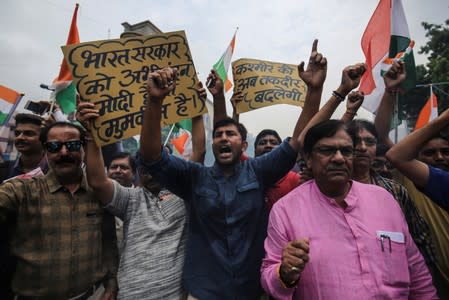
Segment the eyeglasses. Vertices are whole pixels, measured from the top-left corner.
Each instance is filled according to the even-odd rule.
[[[373,146],[377,144],[377,140],[376,138],[368,137],[360,138],[362,137],[358,137],[356,138],[355,139],[355,144],[357,145],[361,143],[362,141],[364,142],[366,146]]]
[[[353,147],[342,147],[338,148],[334,147],[329,147],[325,146],[327,147],[317,147],[313,148],[313,151],[323,156],[328,157],[335,155],[337,152],[338,150],[341,154],[341,155],[347,158],[354,156],[353,155],[354,151]]]
[[[44,146],[45,146],[47,151],[51,153],[55,153],[59,152],[62,148],[64,146],[66,146],[67,150],[70,152],[80,151],[80,149],[83,144],[84,143],[80,140],[75,140],[71,141],[62,142],[58,141],[50,141],[45,143]]]

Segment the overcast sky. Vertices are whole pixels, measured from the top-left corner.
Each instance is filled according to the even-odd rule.
[[[307,61],[313,39],[319,38],[318,50],[328,58],[328,73],[323,97],[327,99],[331,91],[338,86],[342,69],[347,65],[365,61],[360,45],[361,36],[379,0],[347,0],[333,1],[315,0],[267,1],[261,0],[217,1],[195,0],[186,1],[100,0],[79,0],[78,28],[81,42],[117,38],[123,30],[121,23],[126,22],[132,24],[149,19],[164,32],[185,30],[199,78],[204,81],[211,67],[219,58],[229,44],[236,27],[239,27],[233,60],[245,57],[296,64],[303,60]],[[62,58],[60,46],[65,45],[72,15],[76,2],[65,0],[2,0],[0,8],[0,84],[26,94],[25,99],[48,99],[49,92],[39,88],[40,83],[50,83],[57,76]],[[415,60],[419,63],[425,63],[425,57],[417,54],[417,50],[426,42],[425,33],[421,25],[422,21],[441,24],[449,17],[449,4],[447,0],[402,0],[412,39],[416,41]],[[278,105],[243,114],[241,120],[254,135],[266,127],[276,129],[284,137],[292,134],[300,109],[292,106]],[[362,113],[362,117],[370,117],[369,113]]]

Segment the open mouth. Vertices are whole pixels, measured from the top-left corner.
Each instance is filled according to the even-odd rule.
[[[223,145],[225,146],[221,146],[219,149],[219,153],[221,154],[226,153],[231,153],[232,151],[231,147],[227,145]]]

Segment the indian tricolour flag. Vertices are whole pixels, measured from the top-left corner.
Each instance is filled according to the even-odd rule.
[[[367,72],[363,75],[359,89],[365,93],[365,99],[363,103],[363,107],[372,113],[376,112],[383,94],[385,87],[382,75],[389,67],[395,59],[404,60],[407,73],[407,78],[401,86],[403,90],[408,90],[415,87],[416,79],[416,73],[413,52],[413,48],[414,44],[411,40],[401,0],[380,0],[380,1],[366,28],[361,41],[362,48],[366,58]]]
[[[0,126],[6,125],[9,121],[14,111],[23,95],[11,89],[4,86],[0,85]]]
[[[219,60],[213,65],[213,69],[215,69],[222,80],[223,79],[225,92],[226,92],[232,88],[232,83],[229,79],[227,73],[228,75],[228,70],[230,65],[235,46],[235,41],[237,30],[236,30],[230,44]]]
[[[417,120],[415,126],[414,130],[416,130],[426,125],[431,121],[437,118],[438,116],[438,104],[436,95],[433,93],[432,86],[430,86],[430,96],[428,100],[423,107],[420,112]]]
[[[188,159],[192,153],[192,119],[187,119],[174,124],[173,134],[176,136],[170,140],[174,147],[175,153],[184,158]]]
[[[55,90],[52,94],[51,98],[57,102],[65,114],[73,113],[76,109],[76,88],[72,80],[72,75],[64,58],[61,65],[59,76],[53,81],[53,83],[51,87]],[[79,5],[76,4],[66,45],[77,44],[80,42],[79,37],[77,26],[77,14]]]

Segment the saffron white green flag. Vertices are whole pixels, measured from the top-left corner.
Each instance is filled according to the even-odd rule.
[[[76,108],[76,88],[72,80],[72,76],[69,69],[65,59],[63,59],[61,66],[59,75],[54,81],[51,87],[55,90],[52,94],[51,98],[57,102],[61,109],[65,114],[69,114],[75,112]],[[77,3],[72,18],[71,25],[66,45],[77,44],[80,42],[79,37],[77,26],[77,14],[79,5]]]
[[[416,72],[413,51],[414,42],[410,38],[408,27],[401,0],[380,0],[380,1],[368,24],[362,37],[361,45],[366,58],[367,71],[363,75],[359,89],[365,93],[365,99],[362,106],[372,113],[376,112],[383,94],[385,87],[382,75],[387,70],[394,60],[404,60],[407,73],[407,78],[401,87],[405,91],[415,87],[416,81]]]
[[[187,119],[179,122],[174,125],[173,133],[175,137],[171,141],[172,145],[174,146],[175,154],[180,154],[178,155],[187,159],[188,159],[192,153],[192,119]]]
[[[426,125],[431,121],[437,118],[438,116],[438,104],[436,95],[434,94],[432,90],[432,86],[431,85],[430,92],[430,96],[428,100],[423,107],[420,112],[417,120],[415,126],[414,130],[416,130]]]
[[[0,126],[7,124],[13,113],[23,95],[11,89],[4,86],[0,85]]]
[[[213,65],[213,69],[215,69],[222,80],[223,79],[225,92],[226,92],[232,88],[232,83],[229,79],[228,75],[228,71],[231,61],[235,46],[235,40],[237,31],[236,30],[230,44],[227,49],[221,57],[218,62],[217,62]]]

